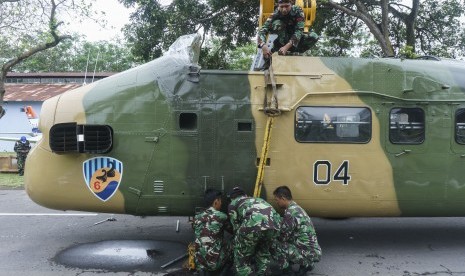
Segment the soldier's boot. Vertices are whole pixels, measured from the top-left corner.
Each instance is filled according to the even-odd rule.
[[[303,276],[307,275],[307,272],[311,272],[309,271],[313,270],[313,265],[309,265],[311,266],[300,266],[299,270],[294,274],[297,276]]]
[[[291,266],[287,266],[289,267],[282,269],[281,274],[283,276],[293,276],[295,275],[293,271]]]
[[[24,171],[23,170],[19,170],[19,176],[23,176],[24,175]]]
[[[213,276],[213,274],[209,271],[204,270],[200,270],[198,274],[200,276]]]
[[[233,264],[231,263],[226,263],[221,271],[220,276],[234,276],[233,268]]]

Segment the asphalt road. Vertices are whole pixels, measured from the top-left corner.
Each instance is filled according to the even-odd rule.
[[[163,275],[181,268],[182,261],[177,262],[165,269],[159,267],[184,254],[186,245],[193,237],[192,231],[186,217],[154,217],[142,218],[134,216],[55,211],[38,206],[29,199],[23,190],[0,190],[0,275],[93,275],[97,274],[120,275]],[[465,218],[354,218],[342,220],[331,220],[314,218],[314,222],[323,251],[322,260],[309,275],[406,275],[465,275]],[[175,230],[179,219],[179,232]],[[114,217],[117,221],[105,221]]]

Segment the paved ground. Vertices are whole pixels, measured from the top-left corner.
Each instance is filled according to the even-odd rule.
[[[40,207],[31,202],[23,190],[0,190],[0,275],[93,275],[97,274],[114,275],[164,275],[168,272],[181,269],[182,260],[164,270],[159,266],[184,254],[184,248],[192,238],[192,231],[186,217],[156,217],[144,218],[121,215],[114,215],[115,220],[93,225],[112,216],[108,214],[98,214],[54,211]],[[343,220],[313,219],[323,251],[323,258],[311,275],[345,276],[350,275],[465,275],[465,218],[354,218]],[[175,232],[178,219],[180,223],[179,232]]]

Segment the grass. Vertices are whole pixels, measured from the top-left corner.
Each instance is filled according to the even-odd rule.
[[[23,177],[18,175],[17,173],[0,173],[0,189],[22,189],[24,188],[24,184]]]
[[[20,176],[16,173],[0,173],[0,189],[23,189],[24,187],[24,181],[22,176]],[[0,152],[0,156],[8,156],[13,155],[14,157],[17,153],[4,152]]]

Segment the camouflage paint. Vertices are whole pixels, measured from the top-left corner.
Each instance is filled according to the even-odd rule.
[[[203,206],[202,195],[205,188],[212,187],[227,191],[238,184],[252,194],[257,169],[256,160],[260,154],[266,118],[262,111],[265,85],[263,72],[201,71],[198,82],[192,80],[186,64],[169,57],[163,57],[145,65],[64,94],[45,103],[40,124],[44,138],[28,157],[26,169],[26,187],[31,199],[49,208],[147,215],[194,215],[194,208]],[[463,63],[452,61],[415,61],[388,59],[369,59],[290,57],[273,56],[273,66],[277,81],[281,85],[278,92],[280,106],[289,110],[275,120],[269,157],[272,164],[265,169],[264,198],[271,199],[274,188],[280,185],[289,185],[297,202],[314,216],[336,217],[349,216],[446,216],[465,215],[465,184],[462,176],[465,148],[454,141],[455,109],[465,107],[464,98]],[[122,161],[125,167],[122,182],[116,195],[106,202],[99,201],[87,188],[82,175],[82,162],[96,155],[85,154],[53,154],[48,145],[48,133],[51,126],[61,122],[77,122],[81,124],[108,124],[114,129],[114,148],[108,155]],[[340,106],[369,107],[372,117],[372,138],[367,144],[298,143],[294,138],[295,110],[300,106]],[[389,112],[394,107],[420,107],[426,111],[426,141],[420,145],[395,145],[389,142]],[[320,187],[313,183],[313,164],[318,160],[326,160],[336,165],[346,160],[350,161],[351,182],[346,186],[335,181]],[[197,125],[193,128],[182,126],[184,114],[195,116]],[[408,154],[397,155],[405,150],[411,150]]]
[[[402,216],[463,216],[465,204],[465,182],[461,176],[465,160],[458,154],[452,152],[451,148],[456,148],[459,152],[463,152],[463,146],[457,144],[454,139],[455,109],[464,107],[464,99],[463,94],[465,90],[463,75],[465,68],[463,62],[447,60],[441,61],[419,60],[379,59],[370,60],[356,59],[329,59],[323,59],[324,64],[331,68],[340,76],[346,80],[354,91],[367,91],[372,92],[372,96],[364,96],[360,97],[366,104],[380,111],[375,113],[381,123],[381,143],[385,145],[383,152],[388,158],[392,168],[395,191],[400,210]],[[400,145],[392,144],[389,140],[389,116],[390,110],[395,107],[417,107],[425,110],[426,126],[425,142],[418,145]],[[399,154],[406,150],[411,152],[407,154]]]
[[[380,137],[380,124],[372,109],[372,138],[368,144],[301,143],[297,142],[294,137],[295,113],[297,106],[367,106],[358,96],[351,92],[351,88],[349,84],[318,58],[300,57],[285,57],[274,55],[273,60],[274,72],[278,83],[283,84],[278,93],[280,108],[292,109],[276,119],[274,126],[269,157],[271,161],[271,166],[266,168],[265,182],[267,193],[267,197],[271,199],[273,190],[280,185],[288,185],[292,190],[295,200],[313,216],[396,216],[400,214],[395,192],[392,176],[392,170],[387,157],[384,153]],[[345,160],[349,160],[352,179],[348,185],[342,185],[336,182],[331,182],[327,185],[314,185],[313,180],[313,164],[318,160],[327,160],[336,165]],[[264,124],[265,116],[258,111],[253,115]],[[256,93],[256,103],[262,102],[262,93]],[[257,133],[257,148],[263,143],[259,138],[263,134]],[[257,87],[263,80],[263,76],[256,76]],[[341,94],[329,94],[335,91],[341,91]]]
[[[52,153],[48,143],[50,127],[56,123],[69,122],[76,122],[80,124],[86,124],[85,110],[83,106],[83,96],[95,89],[100,85],[104,85],[105,82],[92,84],[73,90],[44,102],[41,113],[39,128],[45,131],[42,140],[33,148],[29,154],[26,162],[30,167],[26,169],[25,178],[26,190],[30,198],[37,203],[43,206],[54,209],[63,210],[73,210],[106,212],[123,213],[125,200],[121,192],[117,191],[113,197],[105,203],[94,196],[87,187],[83,178],[82,163],[93,156],[85,154],[67,154],[59,155]]]

